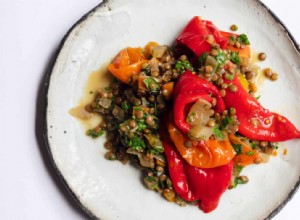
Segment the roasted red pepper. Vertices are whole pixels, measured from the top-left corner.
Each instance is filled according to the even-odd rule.
[[[232,174],[233,164],[234,163],[230,162],[228,164],[214,168],[207,169],[194,167],[189,165],[180,155],[169,140],[166,137],[163,142],[166,157],[168,162],[168,166],[170,175],[173,185],[174,189],[179,196],[188,201],[194,201],[199,200],[199,208],[203,210],[206,213],[213,211],[217,206],[219,202],[221,195],[225,192],[229,185]]]
[[[240,123],[239,132],[245,136],[251,139],[274,142],[283,141],[295,138],[300,138],[300,131],[285,117],[269,111],[261,106],[256,99],[249,95],[242,87],[236,76],[233,81],[224,80],[226,83],[235,85],[238,87],[238,91],[234,93],[227,89],[226,90],[226,95],[224,98],[227,108],[234,107],[237,112],[237,117]],[[228,40],[231,35],[238,36],[236,35],[220,31],[209,21],[205,21],[198,17],[194,17],[188,24],[177,38],[178,42],[186,46],[193,51],[195,55],[199,56],[204,52],[209,52],[211,49],[210,45],[207,41],[208,36],[213,35],[215,42],[219,44],[222,48],[237,50],[228,44]],[[190,77],[191,74],[186,74],[186,76],[182,76],[175,88],[174,93],[174,97],[178,96],[178,94],[191,93],[198,90],[198,81],[200,85],[202,83],[195,78],[198,76]],[[174,115],[176,124],[181,131],[187,133],[189,126],[182,117],[184,115],[182,111],[177,111],[174,107]],[[245,57],[251,57],[251,52],[250,47],[247,46],[243,49],[238,49],[239,55]],[[207,90],[207,81],[199,91]],[[223,102],[217,99],[217,103],[221,103]],[[178,106],[175,99],[174,105]],[[184,102],[178,99],[177,102]],[[183,85],[177,85],[181,83]],[[184,109],[182,106],[180,109]]]
[[[295,138],[300,138],[300,132],[287,118],[276,113],[274,113],[264,108],[256,99],[246,92],[239,81],[236,75],[232,81],[224,80],[225,83],[231,84],[237,87],[237,92],[231,92],[230,89],[226,89],[226,96],[223,98],[227,107],[228,108],[232,107],[236,109],[236,115],[240,123],[238,132],[250,139],[273,142],[278,142],[287,140]]]
[[[193,51],[197,56],[200,56],[203,52],[207,52],[211,51],[211,42],[209,42],[209,37],[213,37],[212,41],[213,40],[221,46],[221,48],[225,48],[227,46],[228,42],[228,38],[225,37],[221,35],[218,29],[209,21],[201,20],[201,18],[197,16],[195,16],[187,25],[183,30],[181,33],[177,38],[177,42],[183,44]]]
[[[174,105],[173,109],[175,122],[176,126],[180,129],[180,131],[186,134],[191,127],[186,121],[186,107],[193,102],[196,102],[198,98],[204,99],[209,102],[212,102],[212,98],[216,98],[216,102],[215,111],[219,113],[225,110],[225,105],[223,100],[217,88],[213,84],[198,76],[189,71],[187,71],[181,75],[174,89]]]

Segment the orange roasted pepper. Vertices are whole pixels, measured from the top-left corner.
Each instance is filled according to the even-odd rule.
[[[172,141],[183,158],[192,166],[203,168],[212,168],[224,165],[229,163],[233,159],[236,154],[232,146],[229,141],[225,140],[219,141],[217,140],[199,141],[194,145],[190,147],[185,147],[185,142],[189,139],[187,135],[181,133],[176,127],[174,123],[169,121],[168,124],[168,130],[170,137]]]
[[[259,157],[258,153],[249,146],[244,143],[241,139],[232,134],[229,134],[228,137],[231,143],[232,144],[241,145],[242,152],[240,153],[242,154],[237,154],[234,158],[234,163],[240,166],[246,166],[254,163],[255,160]]]
[[[152,41],[150,42],[146,45],[144,49],[144,53],[143,53],[145,58],[147,59],[151,56],[152,48],[158,46],[159,46],[159,44],[155,42]]]
[[[142,64],[148,62],[144,57],[142,48],[132,48],[128,47],[119,52],[119,53],[108,66],[108,70],[118,79],[124,83],[129,84],[133,81],[132,80],[133,76],[139,74],[141,69]]]

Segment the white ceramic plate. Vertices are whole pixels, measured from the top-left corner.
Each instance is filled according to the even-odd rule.
[[[223,196],[217,209],[209,214],[203,214],[197,207],[189,206],[182,208],[175,204],[168,203],[156,193],[145,189],[141,181],[141,173],[131,166],[125,166],[118,162],[111,162],[104,159],[103,139],[95,141],[85,135],[85,128],[74,118],[69,115],[68,110],[77,105],[83,93],[85,85],[90,73],[107,63],[121,49],[127,46],[143,46],[149,41],[156,41],[162,44],[170,44],[185,25],[193,16],[198,15],[213,22],[221,29],[226,31],[231,24],[238,24],[240,33],[247,33],[254,50],[267,52],[267,61],[261,63],[261,67],[270,66],[279,73],[279,79],[276,83],[265,81],[260,100],[265,107],[285,115],[300,129],[300,101],[297,96],[300,92],[300,58],[299,49],[288,32],[278,19],[261,3],[255,0],[184,0],[162,0],[158,1],[148,0],[114,0],[104,2],[81,19],[68,33],[62,43],[61,48],[49,79],[47,101],[45,135],[49,148],[50,155],[56,168],[69,190],[87,213],[95,219],[111,220],[118,219],[173,219],[204,219],[208,220],[217,219],[261,219],[273,217],[291,197],[299,183],[300,163],[300,143],[298,139],[281,144],[281,149],[288,148],[288,154],[284,157],[281,152],[278,157],[272,158],[269,163],[257,166],[249,166],[243,171],[250,179],[249,183],[226,192]]]

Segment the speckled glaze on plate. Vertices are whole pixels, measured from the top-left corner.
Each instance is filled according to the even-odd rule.
[[[269,58],[264,62],[259,64],[262,68],[271,67],[279,74],[280,78],[275,84],[266,80],[260,93],[261,97],[260,101],[265,107],[289,117],[299,129],[300,125],[300,100],[297,95],[300,91],[300,50],[293,38],[276,16],[259,1],[255,0],[188,0],[184,1],[176,0],[162,0],[158,1],[148,0],[113,0],[102,3],[86,15],[77,23],[71,29],[63,40],[54,66],[46,84],[47,102],[44,133],[50,156],[57,171],[61,177],[67,188],[86,213],[94,219],[112,220],[119,219],[141,219],[145,220],[165,218],[174,220],[185,219],[227,220],[238,219],[248,220],[259,219],[270,219],[283,208],[284,204],[292,197],[299,185],[300,162],[298,158],[300,154],[300,140],[293,140],[280,144],[280,150],[287,148],[289,153],[285,156],[281,153],[266,164],[248,167],[242,172],[250,178],[250,182],[233,190],[227,190],[221,199],[218,209],[209,214],[203,214],[197,207],[189,206],[182,208],[175,204],[167,202],[156,193],[145,189],[141,181],[141,173],[131,166],[125,166],[117,162],[111,162],[104,159],[105,148],[103,148],[104,138],[97,140],[93,140],[85,135],[85,130],[81,123],[69,115],[68,111],[77,104],[81,96],[90,73],[106,63],[121,49],[127,46],[143,46],[149,41],[156,41],[162,44],[170,44],[188,21],[196,14],[212,21],[222,30],[227,30],[231,24],[238,24],[239,32],[247,34],[255,51],[265,51]]]

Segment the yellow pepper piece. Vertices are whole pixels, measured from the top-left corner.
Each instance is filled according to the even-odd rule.
[[[247,80],[243,74],[239,74],[238,77],[241,84],[244,89],[248,92],[249,92],[249,84]]]

